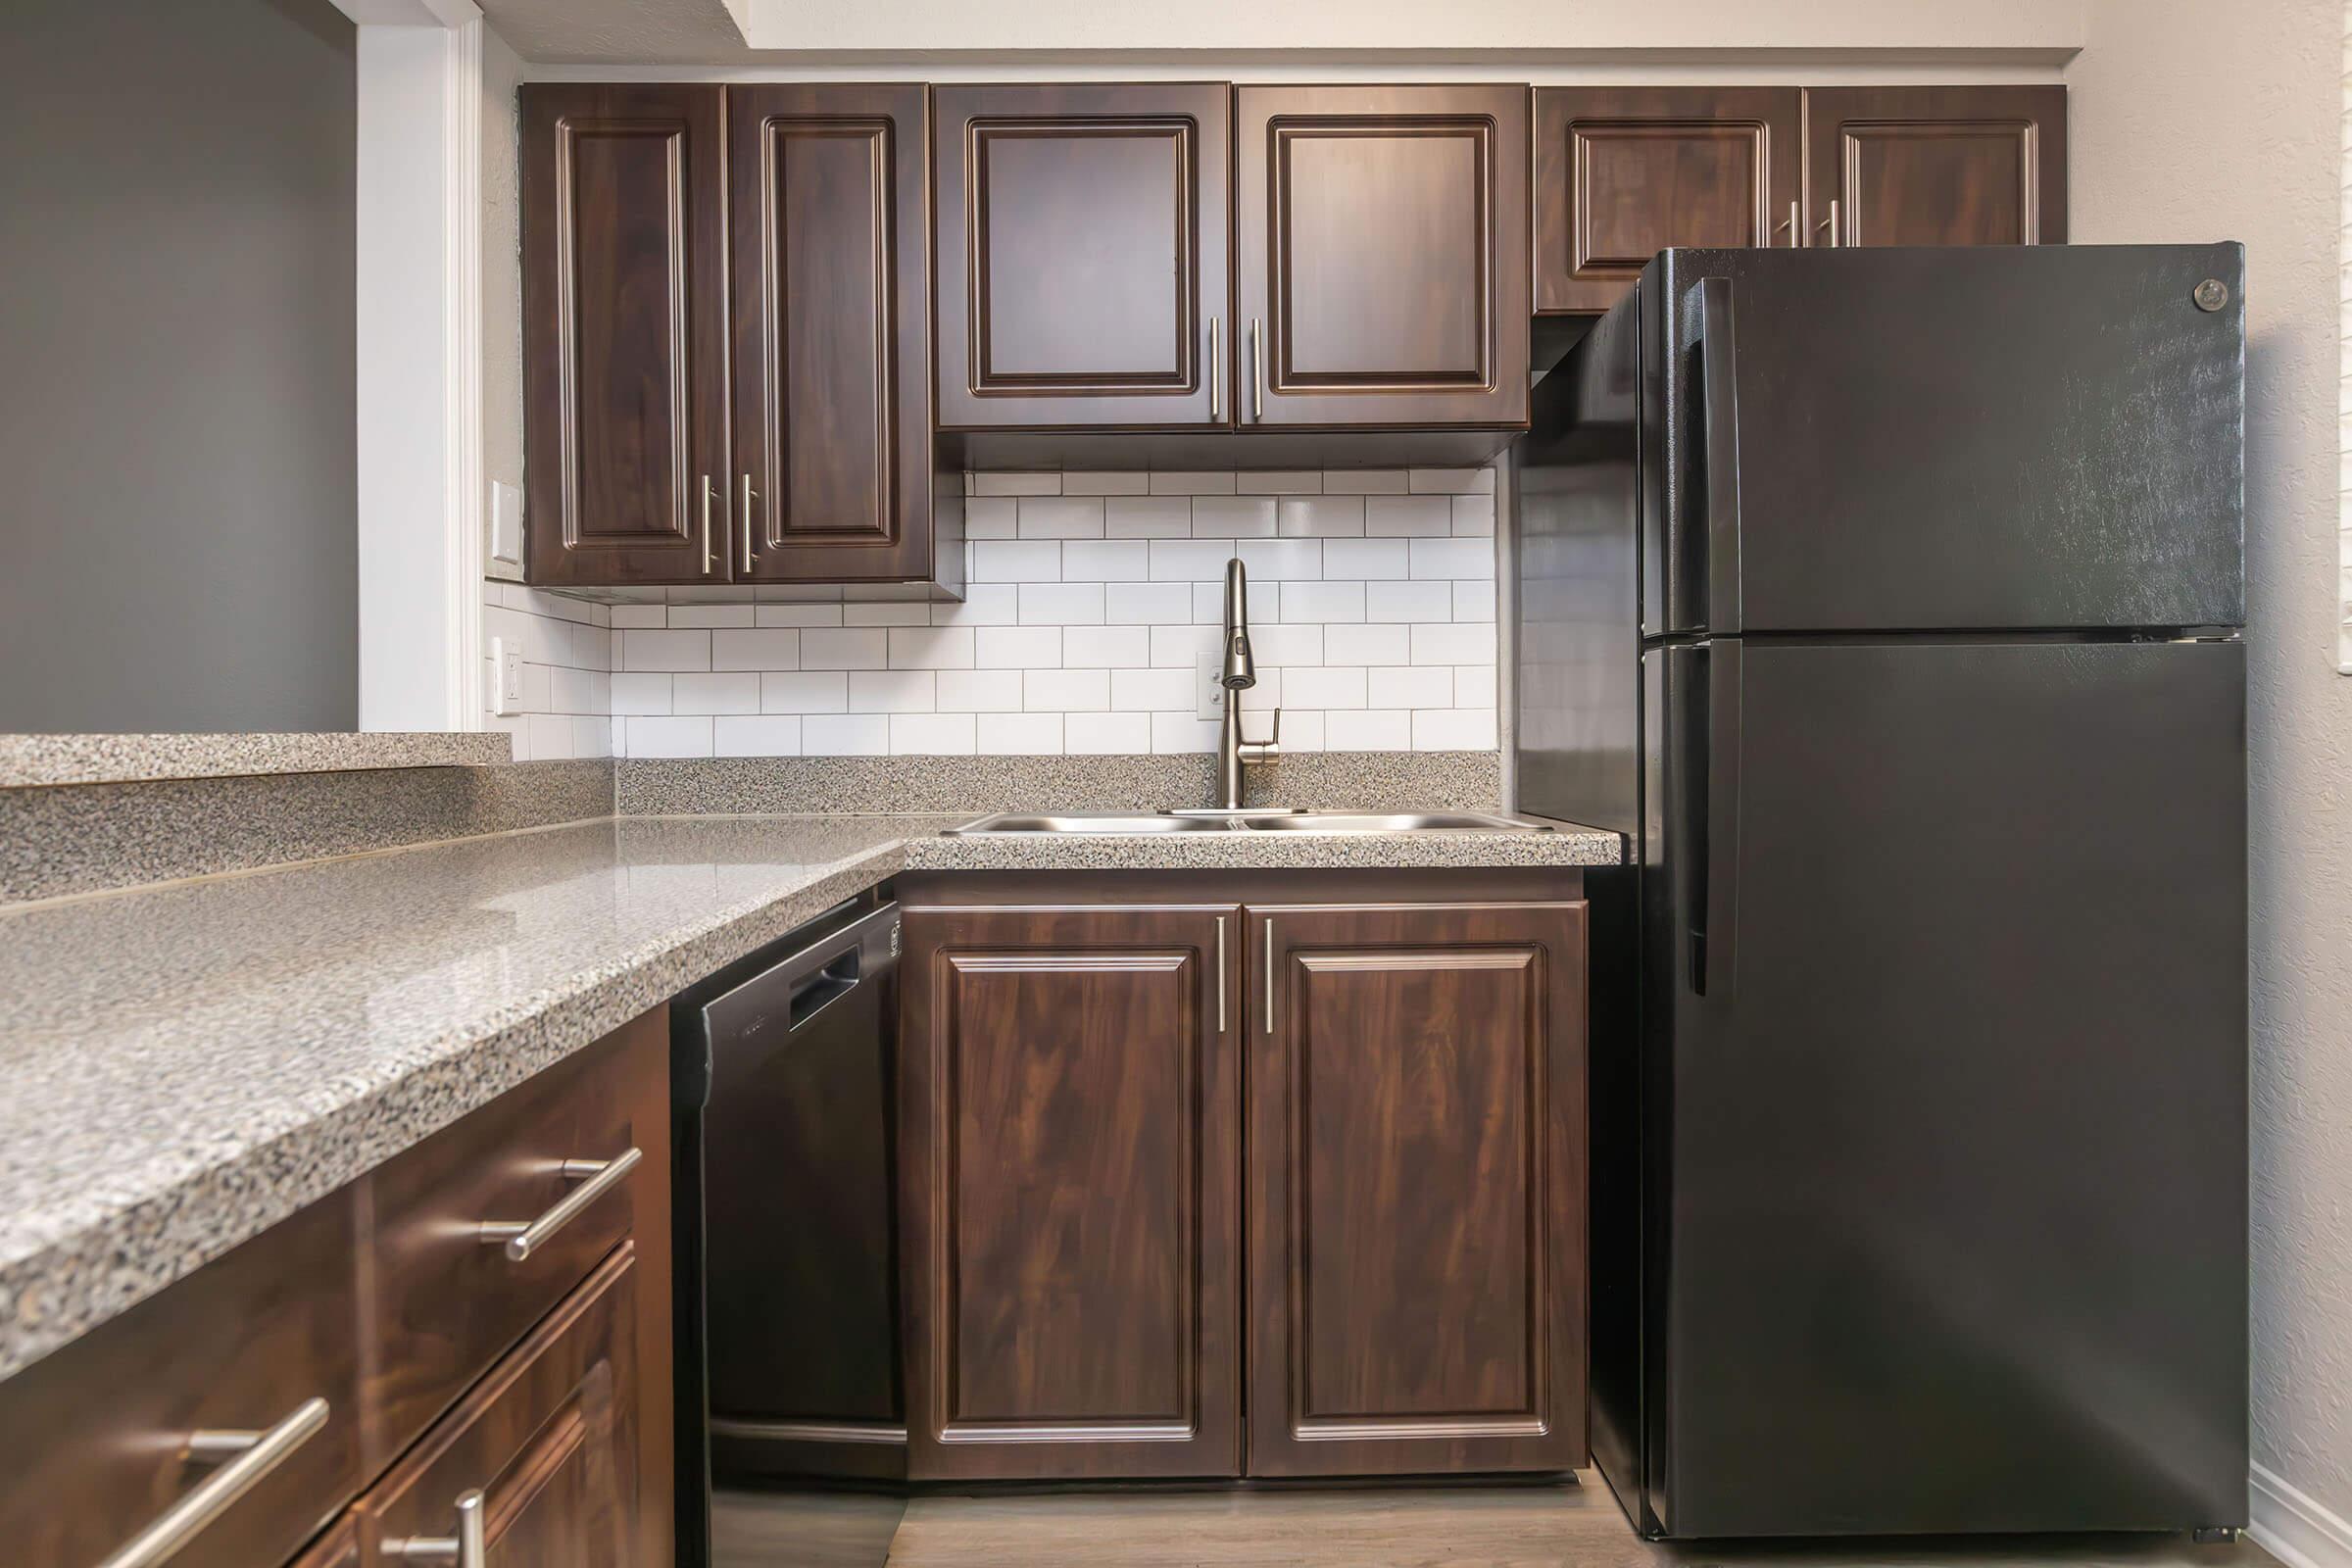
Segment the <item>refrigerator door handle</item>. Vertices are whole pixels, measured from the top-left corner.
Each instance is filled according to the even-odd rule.
[[[1700,280],[1698,293],[1703,433],[1702,462],[1708,535],[1708,569],[1705,587],[1705,625],[1716,634],[1737,633],[1742,624],[1740,585],[1740,419],[1733,278],[1711,275]]]
[[[1712,642],[1698,647],[1690,760],[1691,816],[1688,940],[1690,984],[1693,995],[1719,1002],[1730,999],[1737,985],[1738,930],[1738,870],[1740,856],[1740,762],[1742,739],[1742,648],[1737,640]]]

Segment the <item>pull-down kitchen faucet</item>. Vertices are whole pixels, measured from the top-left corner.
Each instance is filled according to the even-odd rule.
[[[1221,682],[1226,692],[1218,752],[1218,809],[1233,811],[1242,808],[1244,767],[1264,762],[1278,755],[1281,707],[1274,709],[1273,730],[1265,742],[1250,742],[1243,739],[1239,715],[1241,692],[1255,686],[1256,678],[1248,625],[1246,570],[1239,557],[1228,560],[1225,582]]]

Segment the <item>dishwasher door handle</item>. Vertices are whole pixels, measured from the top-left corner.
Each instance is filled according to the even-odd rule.
[[[789,997],[787,1033],[797,1033],[825,1010],[856,990],[864,977],[863,949],[874,934],[899,920],[898,907],[893,902],[783,960],[762,977],[763,983],[784,987]]]

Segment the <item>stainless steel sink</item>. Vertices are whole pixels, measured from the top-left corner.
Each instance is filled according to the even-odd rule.
[[[1384,813],[1340,811],[1268,810],[1236,812],[1190,812],[998,813],[947,830],[954,836],[1007,833],[1146,834],[1180,832],[1324,832],[1347,833],[1550,831],[1548,826],[1479,812]]]

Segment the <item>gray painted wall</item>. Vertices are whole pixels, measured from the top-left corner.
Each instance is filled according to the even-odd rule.
[[[0,69],[0,730],[352,729],[356,721],[354,26],[325,0],[10,0]]]

